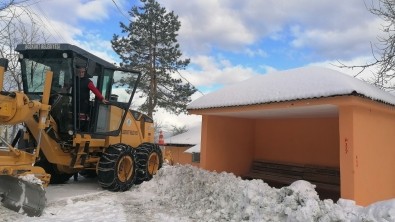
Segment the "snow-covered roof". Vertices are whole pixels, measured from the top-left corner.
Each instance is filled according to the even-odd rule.
[[[200,153],[200,143],[199,143],[194,146],[184,151],[184,152],[189,153]]]
[[[166,144],[176,144],[193,145],[197,144],[201,142],[201,125],[199,124],[200,125],[191,128],[186,132],[178,135],[167,138],[164,139]]]
[[[355,93],[377,101],[390,104],[395,106],[395,96],[372,85],[348,75],[331,69],[319,67],[302,67],[302,68],[273,72],[268,74],[256,76],[247,80],[228,86],[199,98],[188,105],[187,109],[191,110],[196,109],[202,109],[241,106],[259,104],[297,100],[306,99],[328,97],[342,95],[349,95]]]

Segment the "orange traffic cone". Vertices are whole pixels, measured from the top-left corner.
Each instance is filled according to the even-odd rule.
[[[158,141],[159,145],[164,145],[164,139],[162,131],[160,131],[159,138],[159,143]]]

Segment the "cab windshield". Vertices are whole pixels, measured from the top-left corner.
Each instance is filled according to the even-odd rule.
[[[71,59],[67,59],[61,58],[62,59],[46,58],[26,58],[21,61],[22,75],[23,84],[24,88],[24,92],[28,94],[41,94],[44,89],[44,84],[46,76],[46,71],[52,71],[53,73],[52,89],[51,90],[52,92],[61,93],[63,88],[68,85],[69,85],[72,78]]]

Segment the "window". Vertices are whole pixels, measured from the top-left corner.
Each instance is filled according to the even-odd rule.
[[[53,72],[52,87],[52,92],[60,92],[66,83],[69,84],[71,79],[70,66],[71,59],[55,58],[48,58],[42,57],[44,58],[23,59],[22,64],[22,76],[24,83],[24,91],[27,93],[42,93],[44,88],[44,84],[46,77],[46,72],[50,70]]]
[[[199,163],[200,163],[200,153],[192,153],[192,162]]]

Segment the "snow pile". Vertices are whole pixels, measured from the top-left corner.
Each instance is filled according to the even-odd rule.
[[[155,192],[157,196],[153,199],[163,204],[171,205],[190,217],[194,221],[318,221],[395,221],[395,200],[384,202],[377,206],[373,205],[365,208],[355,205],[354,201],[341,199],[336,204],[331,200],[320,200],[318,195],[314,188],[315,186],[306,181],[297,181],[289,186],[279,189],[270,187],[261,180],[246,181],[228,173],[216,173],[206,171],[190,166],[178,166],[164,167],[151,181],[143,183],[138,189],[142,192]]]
[[[181,222],[204,221],[281,221],[296,222],[317,221],[321,222],[342,221],[356,222],[365,221],[373,222],[380,221],[395,221],[395,199],[386,201],[378,202],[366,207],[357,206],[353,201],[341,199],[336,203],[331,200],[319,200],[313,185],[305,181],[297,181],[289,186],[278,189],[270,187],[261,180],[244,181],[230,173],[209,172],[192,166],[164,166],[152,180],[133,187],[129,192],[111,192],[101,190],[96,181],[82,179],[78,181],[69,180],[68,184],[56,185],[50,185],[47,190],[49,200],[42,216],[38,218],[29,217],[12,211],[0,206],[0,221],[21,221],[26,222],[37,221],[44,222],[61,221],[65,222],[74,221],[93,221],[97,222],[118,221],[126,222],[131,221],[158,221]],[[55,198],[61,194],[61,199]],[[85,190],[84,194],[77,194]],[[69,192],[69,196],[64,195]]]
[[[19,178],[19,179],[27,182],[33,184],[41,185],[42,187],[42,181],[33,174],[27,174],[25,175],[17,177]]]

